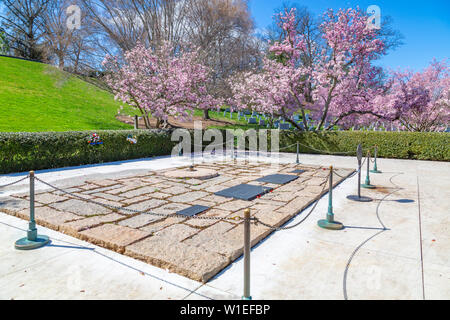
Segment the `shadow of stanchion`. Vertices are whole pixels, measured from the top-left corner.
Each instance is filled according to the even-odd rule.
[[[377,199],[375,198],[372,200],[376,201],[393,202],[401,203],[402,204],[415,203],[415,200],[409,199],[401,199],[393,200]]]
[[[71,249],[75,249],[86,250],[95,251],[95,248],[91,248],[82,246],[74,246],[58,245],[52,244],[52,242],[51,240],[49,244],[47,244],[47,247],[64,248]]]
[[[348,226],[344,225],[344,229],[356,229],[373,230],[378,230],[389,231],[392,230],[387,228],[373,227],[368,227],[352,226]]]

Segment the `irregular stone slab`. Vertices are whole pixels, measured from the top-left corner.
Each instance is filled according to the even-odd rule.
[[[129,198],[125,198],[125,200],[121,201],[123,203],[127,205],[133,204],[135,203],[142,202],[149,199],[150,197],[146,195],[144,196],[135,197]]]
[[[117,184],[116,185],[104,187],[100,187],[95,189],[89,189],[91,190],[80,192],[84,195],[85,194],[91,195],[92,194],[102,193],[106,191],[117,189],[122,187],[121,185]]]
[[[125,208],[139,211],[148,211],[163,205],[167,203],[167,201],[155,199],[151,199],[146,201],[131,205],[127,207]],[[126,211],[123,212],[126,214],[133,214]]]
[[[160,177],[152,176],[153,177],[143,178],[141,179],[142,181],[147,183],[148,184],[156,184],[161,182],[165,180],[164,179]]]
[[[141,196],[151,196],[151,194],[155,192],[155,188],[153,187],[142,187],[144,188],[139,188],[134,190],[123,193],[120,194],[121,197],[129,198]]]
[[[183,219],[176,217],[170,217],[156,222],[140,228],[140,230],[141,230],[154,234],[160,231],[173,225],[185,222],[188,219]]]
[[[216,205],[217,204],[207,201],[201,200],[197,200],[192,202],[192,205],[199,205],[208,207],[212,207]]]
[[[29,207],[30,206],[30,202],[26,200],[14,198],[9,197],[11,198],[4,198],[0,199],[0,210],[4,209],[14,211],[19,211]]]
[[[227,189],[227,187],[219,185],[212,185],[214,186],[210,186],[204,189],[204,191],[211,192],[213,193],[221,191]]]
[[[190,206],[186,204],[176,203],[169,203],[171,204],[167,204],[158,208],[153,209],[152,212],[156,212],[155,213],[167,215],[174,214],[178,211],[185,209],[189,207]]]
[[[258,203],[250,207],[251,211],[260,211],[265,213],[270,214],[282,206],[277,205],[273,205],[269,204]]]
[[[121,194],[128,192],[128,191],[136,189],[138,187],[134,184],[130,185],[126,185],[119,188],[114,189],[105,191],[105,193],[109,194],[122,196]]]
[[[95,184],[102,187],[107,187],[116,185],[120,182],[118,182],[114,180],[109,179],[106,179],[102,180],[97,180],[85,181],[90,184]]]
[[[227,202],[215,207],[216,209],[225,210],[229,211],[234,212],[241,210],[248,207],[252,205],[252,203],[247,201],[241,200],[233,200],[228,202]]]
[[[209,195],[208,193],[201,191],[197,191],[195,192],[191,192],[184,194],[171,197],[166,200],[173,202],[182,202],[187,203],[200,199]]]
[[[141,214],[125,220],[124,220],[118,223],[119,225],[128,227],[133,228],[140,228],[149,224],[153,222],[160,221],[164,219],[157,216],[146,214]]]
[[[292,192],[275,192],[273,193],[274,197],[273,196],[272,200],[277,201],[289,202],[295,198]]]
[[[49,207],[35,207],[35,219],[38,224],[45,227],[55,230],[59,230],[60,226],[67,222],[72,221],[83,219],[83,217],[67,212],[58,211],[53,209]],[[17,217],[27,220],[29,220],[30,213],[29,210],[23,210],[16,213]]]
[[[95,195],[98,197],[103,198],[107,200],[119,202],[125,199],[125,198],[118,196],[106,193],[99,193]],[[101,202],[100,200],[99,202]]]
[[[313,196],[321,194],[321,193],[329,190],[328,185],[327,187],[326,185],[324,190],[324,186],[320,186],[310,185],[306,187],[305,188],[304,190],[299,193],[302,194],[309,194]]]
[[[166,199],[172,195],[160,192],[155,192],[157,193],[153,193],[149,196],[152,198],[159,199]]]
[[[77,187],[71,187],[69,188],[64,188],[64,191],[71,193],[78,193],[83,191],[85,191]],[[54,193],[52,194],[63,196],[67,196],[67,193],[61,191],[55,190],[51,192]]]
[[[167,193],[173,195],[177,195],[186,193],[192,191],[186,187],[182,186],[175,186],[170,188],[164,189],[164,193]]]
[[[139,230],[111,224],[106,224],[101,226],[80,232],[81,238],[94,244],[99,245],[112,250],[122,253],[125,251],[125,246],[129,245],[142,239],[148,237],[150,233]]]
[[[49,204],[51,203],[64,201],[70,199],[64,196],[58,195],[57,195],[50,193],[44,193],[42,194],[35,195],[35,201],[39,202],[43,204]]]
[[[78,232],[91,228],[99,226],[105,223],[115,222],[124,219],[124,216],[120,215],[116,213],[106,215],[102,216],[96,216],[66,223],[61,226],[59,230],[67,234],[72,236],[76,236]]]
[[[172,271],[195,280],[205,283],[212,277],[226,267],[229,263],[228,259],[219,254],[201,249],[189,246],[182,243],[170,243],[160,237],[154,236],[126,247],[125,254],[134,258],[142,260],[158,267]]]
[[[194,168],[194,171],[192,171],[188,168],[184,168],[186,169],[181,169],[168,171],[164,173],[164,176],[168,178],[184,178],[204,180],[213,178],[218,176],[218,173],[214,170],[202,168]]]
[[[242,254],[244,242],[243,241],[243,230],[242,233],[242,237],[224,236],[224,235],[237,226],[226,222],[220,222],[200,232],[193,237],[183,242],[194,247],[215,252],[225,256],[231,261],[235,259]]]
[[[323,186],[323,184],[327,182],[326,176],[321,178],[312,178],[305,182],[306,185],[311,186]]]
[[[189,219],[184,223],[190,226],[204,228],[216,224],[217,222],[216,220],[202,219]],[[232,213],[231,211],[228,211],[216,209],[211,209],[206,212],[199,215],[201,217],[221,218],[225,218],[229,217]]]
[[[198,247],[205,242],[213,238],[221,237],[221,235],[237,226],[235,225],[224,221],[220,221],[207,228],[203,230],[197,230],[196,235],[184,241],[187,244]]]
[[[200,231],[199,230],[183,224],[175,224],[158,232],[154,235],[160,238],[164,238],[167,242],[180,242],[198,233]]]
[[[88,184],[85,184],[78,187],[83,191],[87,191],[97,189],[99,188],[99,186],[95,184],[90,183],[86,183]]]
[[[293,200],[284,206],[276,210],[277,212],[288,213],[294,215],[301,211],[312,203],[317,199],[319,198],[319,196],[313,197],[307,197],[303,196],[305,197],[300,197]]]
[[[59,210],[74,213],[78,215],[87,216],[100,215],[104,214],[111,213],[111,209],[95,204],[83,201],[76,199],[72,199],[67,201],[56,203],[51,204],[50,207]],[[102,201],[97,201],[100,202]]]

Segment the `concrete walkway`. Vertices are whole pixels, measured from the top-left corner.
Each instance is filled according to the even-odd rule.
[[[380,188],[370,191],[363,189],[362,194],[371,197],[376,201],[369,203],[359,203],[346,200],[347,195],[356,193],[357,176],[348,179],[334,189],[334,211],[336,218],[346,226],[345,230],[332,232],[317,227],[317,220],[324,218],[328,208],[328,197],[322,198],[309,218],[297,228],[274,233],[252,250],[252,276],[251,291],[254,299],[450,299],[450,202],[450,163],[380,159],[377,166],[384,173],[371,176],[371,182]],[[0,212],[0,299],[241,299],[243,284],[243,260],[239,259],[205,285],[127,257],[39,226],[39,233],[50,236],[52,244],[34,251],[16,251],[13,243],[26,234],[27,222]],[[61,186],[70,181],[100,177],[104,178],[130,175],[151,169],[155,170],[189,164],[191,160],[186,158],[157,158],[51,171],[37,172],[40,177],[51,183],[56,182]],[[355,159],[348,157],[301,155],[300,161],[304,164],[356,168]],[[1,191],[0,197],[27,190],[27,181],[11,189]],[[0,185],[19,179],[21,174],[0,177]],[[295,155],[282,154],[282,162],[295,162]],[[299,221],[310,210],[307,209],[289,224]]]

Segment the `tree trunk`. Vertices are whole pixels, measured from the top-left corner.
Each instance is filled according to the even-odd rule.
[[[61,53],[59,56],[58,54],[59,65],[59,69],[62,70],[64,69],[64,65],[65,65],[64,61],[64,57]]]
[[[209,120],[211,119],[209,114],[209,110],[207,109],[203,111],[203,119],[205,120]]]

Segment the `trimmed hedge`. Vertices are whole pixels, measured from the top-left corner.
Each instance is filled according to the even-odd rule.
[[[424,160],[441,161],[450,161],[450,133],[395,132],[357,131],[332,131],[334,132],[306,133],[284,132],[280,133],[280,148],[294,144],[298,141],[303,144],[319,150],[323,150],[330,153],[351,152],[349,155],[356,155],[356,147],[360,142],[365,150],[377,145],[379,146],[378,156],[383,158],[402,159]],[[322,153],[304,146],[300,146],[300,153],[320,154]],[[296,145],[286,150],[282,152],[296,152]]]
[[[119,131],[52,132],[48,133],[0,133],[0,173],[22,172],[32,170],[39,170],[135,159],[166,155],[170,155],[177,142],[171,142],[172,130],[125,130]],[[356,154],[356,147],[360,142],[366,150],[375,145],[379,145],[379,157],[399,159],[429,160],[438,161],[450,161],[450,133],[376,132],[372,131],[360,132],[346,131],[311,133],[298,133],[291,131],[280,131],[280,149],[300,141],[303,145],[300,146],[300,153],[311,153],[321,154],[316,150],[323,150],[330,153],[344,153],[349,151],[351,156]],[[104,144],[91,147],[88,142],[93,133],[98,133]],[[129,135],[137,136],[138,144],[132,144],[126,140]],[[281,152],[296,152],[296,145]],[[205,147],[210,143],[204,142]],[[270,148],[270,134],[268,144]],[[311,146],[312,150],[304,145]]]
[[[28,133],[0,133],[0,173],[22,172],[32,170],[39,170],[100,163],[143,158],[165,155],[169,155],[177,142],[171,142],[171,130],[124,130],[122,131],[96,131],[74,132]],[[104,145],[89,146],[88,142],[93,133],[98,133]],[[137,136],[138,144],[132,144],[126,140],[129,135]]]

